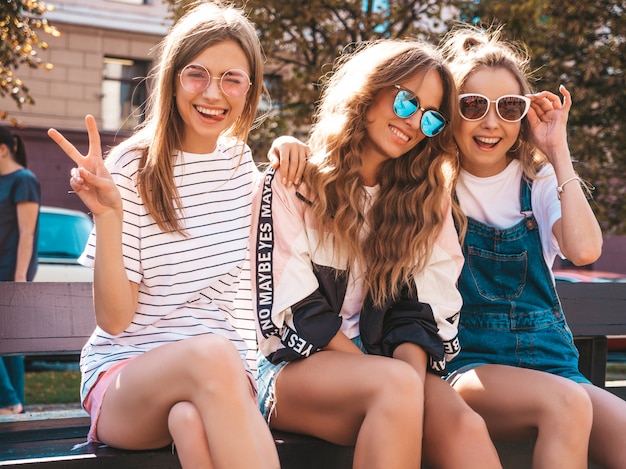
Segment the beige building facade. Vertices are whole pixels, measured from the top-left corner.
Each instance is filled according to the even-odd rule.
[[[55,10],[43,14],[49,23],[57,27],[62,34],[57,38],[41,32],[40,38],[49,44],[48,50],[38,50],[37,55],[44,61],[54,64],[53,70],[18,68],[17,74],[29,88],[36,105],[24,105],[20,111],[11,99],[5,98],[0,101],[0,106],[27,126],[53,126],[66,129],[82,128],[85,114],[93,114],[105,130],[116,130],[116,126],[127,129],[132,128],[132,123],[125,122],[123,113],[131,110],[123,98],[131,99],[131,106],[139,106],[139,99],[145,99],[145,95],[121,96],[150,69],[155,60],[153,48],[167,32],[171,23],[168,19],[167,5],[160,0],[53,0],[47,2],[55,6]]]
[[[56,8],[42,16],[62,33],[59,38],[40,32],[39,39],[48,43],[48,50],[37,50],[37,57],[54,65],[53,70],[18,68],[16,74],[29,89],[35,105],[25,104],[21,110],[10,98],[0,98],[0,109],[8,111],[9,116],[0,125],[9,125],[11,117],[18,120],[21,128],[12,130],[22,136],[26,147],[29,166],[41,182],[43,204],[86,210],[78,198],[67,194],[69,172],[74,163],[47,137],[46,130],[51,127],[57,128],[82,151],[86,151],[88,146],[84,123],[85,114],[92,114],[96,119],[101,133],[104,150],[126,137],[142,117],[142,106],[147,96],[148,88],[145,78],[157,60],[155,48],[173,23],[169,18],[168,5],[159,0],[45,0]]]

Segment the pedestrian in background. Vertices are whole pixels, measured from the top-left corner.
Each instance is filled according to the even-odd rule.
[[[36,273],[37,263],[38,221],[41,198],[40,185],[35,175],[28,169],[25,149],[22,139],[13,133],[5,126],[0,126],[0,281],[12,281],[19,282],[32,281]],[[0,362],[0,414],[22,413],[24,402],[24,356],[4,356]]]

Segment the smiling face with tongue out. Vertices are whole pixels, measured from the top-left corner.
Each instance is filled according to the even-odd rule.
[[[503,171],[511,160],[507,153],[516,143],[521,127],[521,122],[508,122],[501,119],[496,112],[495,105],[492,103],[486,116],[480,120],[472,121],[460,119],[459,124],[454,133],[459,152],[460,163],[463,168],[476,176],[483,177],[493,176]],[[481,67],[466,80],[460,93],[477,93],[483,95],[494,101],[501,96],[513,94],[521,94],[520,86],[515,76],[508,69]]]
[[[223,93],[220,84],[220,77],[227,71],[235,69],[242,70],[250,77],[250,66],[242,48],[235,41],[226,41],[211,46],[207,48],[189,63],[201,65],[210,72],[211,78],[209,85],[203,92],[192,93],[184,89],[179,80],[176,81],[176,107],[185,125],[181,148],[183,151],[202,154],[214,151],[219,135],[231,128],[243,112],[248,94],[237,98],[230,97]]]

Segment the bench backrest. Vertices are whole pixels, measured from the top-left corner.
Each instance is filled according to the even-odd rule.
[[[92,283],[74,282],[69,283],[45,282],[0,282],[0,354],[33,354],[50,352],[59,353],[76,353],[82,348],[95,328],[92,287]]]
[[[578,337],[605,336],[626,336],[626,282],[590,283],[563,283],[557,282],[557,288],[568,323],[574,335]]]
[[[0,354],[76,353],[81,349],[95,327],[92,298],[92,283],[38,282],[26,283],[0,282]],[[626,283],[559,283],[557,287],[571,329],[576,337],[611,336],[626,335]]]

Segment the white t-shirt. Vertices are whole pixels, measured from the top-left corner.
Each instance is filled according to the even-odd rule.
[[[501,229],[510,228],[524,218],[521,213],[520,196],[520,190],[523,171],[519,160],[513,160],[502,172],[494,176],[486,177],[477,177],[464,170],[460,171],[456,189],[457,196],[462,210],[467,216],[490,226]],[[561,217],[561,208],[556,189],[557,182],[552,165],[547,164],[540,171],[537,178],[533,181],[531,193],[532,210],[538,224],[541,239],[544,258],[548,267],[552,266],[556,255],[561,253],[556,239],[552,231],[553,224]]]
[[[176,233],[163,233],[146,210],[136,187],[136,174],[140,159],[139,152],[125,152],[109,165],[109,169],[120,190],[124,205],[123,254],[128,279],[139,284],[138,307],[131,323],[125,331],[113,337],[97,327],[82,351],[81,358],[82,383],[81,394],[83,400],[99,374],[118,362],[171,342],[207,333],[219,334],[231,340],[237,348],[247,368],[246,358],[254,360],[254,351],[247,357],[249,348],[254,349],[255,327],[249,282],[238,294],[240,276],[248,253],[251,215],[251,195],[258,173],[249,148],[232,140],[220,138],[215,151],[210,154],[177,153],[174,165],[174,175],[182,206],[181,216],[188,238]],[[81,258],[81,263],[93,267],[96,237],[93,232]]]

